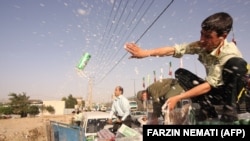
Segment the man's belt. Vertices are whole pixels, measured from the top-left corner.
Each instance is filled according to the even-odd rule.
[[[116,116],[120,119],[123,117],[121,116]]]

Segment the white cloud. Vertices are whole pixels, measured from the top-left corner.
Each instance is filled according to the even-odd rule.
[[[78,14],[82,15],[86,15],[87,14],[86,10],[80,9],[77,10]]]

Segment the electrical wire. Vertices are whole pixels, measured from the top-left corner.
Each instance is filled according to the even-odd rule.
[[[106,50],[100,53],[102,53],[101,60],[96,64],[101,64],[98,67],[98,72],[97,70],[96,74],[102,74],[103,70],[107,67],[108,67],[112,60],[115,60],[114,56],[113,59],[109,57],[111,56],[113,56],[107,53],[109,53],[111,48],[108,48],[109,44],[105,44],[103,47],[103,51],[105,47]],[[143,0],[143,1],[140,5],[139,9],[137,11],[133,11],[137,14],[131,19],[133,20],[129,22],[125,25],[127,26],[126,29],[130,28],[130,27],[135,20],[137,16],[140,12],[139,12],[142,8],[144,5],[146,1],[147,0]],[[125,21],[127,21],[128,17],[131,16],[130,14],[137,3],[139,1],[137,0],[133,4],[132,8],[127,16]],[[123,32],[121,35],[125,35],[127,33]],[[124,27],[122,27],[119,32],[120,33],[123,28],[124,30]],[[105,60],[107,56],[108,56],[108,58],[109,59]],[[138,20],[138,22],[137,25],[139,22]],[[114,18],[113,20],[115,20]],[[121,34],[117,34],[119,35]],[[111,40],[113,40],[112,38]],[[114,52],[113,54],[115,54]],[[109,49],[106,49],[107,48]],[[110,60],[110,63],[109,62]]]
[[[174,1],[175,0],[171,0],[171,1],[163,10],[156,18],[149,26],[141,35],[135,42],[135,43],[139,42],[142,38],[148,31],[156,22],[165,12],[172,4]],[[106,76],[108,76],[109,73],[113,70],[114,70],[114,69],[125,57],[128,53],[127,51],[117,62],[100,80],[99,82],[98,80],[99,83],[103,81]]]
[[[125,39],[126,40],[130,37],[128,36],[132,36],[131,35],[135,30],[137,26],[138,26],[140,22],[139,22],[145,15],[148,11],[152,5],[154,1],[154,0],[151,1],[151,2],[141,16],[138,21],[132,29]],[[119,52],[122,48],[119,49],[119,50],[114,53],[113,54],[112,56],[110,55],[107,62],[110,62],[105,66],[111,66],[109,65],[113,62],[110,61],[115,60],[111,58],[115,58],[118,54]],[[139,10],[138,10],[139,12],[142,7],[143,6],[141,6]],[[134,20],[132,21],[131,22],[131,26],[132,24]],[[144,0],[143,5],[145,1],[146,0]],[[137,16],[136,14],[135,18]],[[122,34],[125,35],[125,34],[126,33]],[[121,42],[121,41],[122,40],[118,41]],[[133,19],[135,19],[134,17]]]

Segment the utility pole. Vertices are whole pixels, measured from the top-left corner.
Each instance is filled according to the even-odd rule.
[[[135,86],[136,88],[135,84],[136,86],[135,80],[137,79],[132,79],[134,82],[134,100],[136,100],[136,89]]]
[[[90,109],[91,111],[92,109],[92,94],[93,90],[92,92],[93,82],[93,78],[92,77],[88,79],[88,97],[87,95],[88,106]]]
[[[135,82],[135,78],[134,80],[134,100],[136,100],[136,95]]]

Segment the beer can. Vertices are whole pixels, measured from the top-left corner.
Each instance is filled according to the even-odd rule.
[[[91,57],[91,55],[90,54],[86,52],[86,53],[83,54],[77,66],[77,68],[83,70],[87,64]]]

